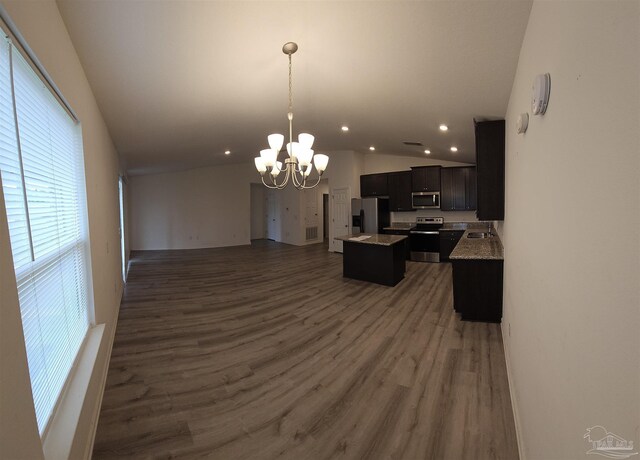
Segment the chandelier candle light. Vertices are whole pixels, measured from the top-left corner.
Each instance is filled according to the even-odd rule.
[[[289,104],[288,109],[289,131],[289,142],[286,147],[289,158],[285,158],[284,165],[277,158],[284,142],[284,134],[272,134],[268,136],[269,149],[260,150],[260,156],[254,159],[256,168],[260,174],[262,182],[266,187],[274,189],[283,189],[288,184],[290,177],[294,185],[299,190],[312,188],[318,185],[329,161],[328,156],[323,154],[314,154],[312,147],[314,140],[314,136],[307,133],[301,133],[298,137],[298,142],[293,142],[292,122],[293,118],[292,103],[292,55],[298,50],[298,44],[289,41],[282,48],[283,53],[288,54],[289,66]],[[305,184],[312,171],[314,164],[318,174],[317,181],[312,185]],[[277,178],[283,170],[286,173],[282,182],[278,183]],[[265,175],[269,178],[265,182]]]

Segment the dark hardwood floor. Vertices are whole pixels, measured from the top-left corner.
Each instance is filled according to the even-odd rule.
[[[325,244],[297,247],[259,240],[250,246],[188,251],[151,251],[134,253],[120,314],[94,449],[94,458],[108,458],[323,459],[329,458],[412,459],[518,459],[518,454],[499,324],[462,322],[453,312],[451,265],[408,262],[406,278],[393,288],[342,278],[342,255],[329,253]]]

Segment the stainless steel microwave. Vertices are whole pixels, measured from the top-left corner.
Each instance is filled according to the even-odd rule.
[[[440,192],[412,192],[412,205],[413,209],[427,209],[440,208]]]

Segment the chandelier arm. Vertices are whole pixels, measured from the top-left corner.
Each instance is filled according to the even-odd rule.
[[[285,178],[282,183],[278,184],[276,179],[269,173],[271,172],[268,173],[270,178],[271,185],[267,184],[264,180],[264,176],[262,176],[262,181],[264,185],[268,187],[268,188],[281,190],[287,185],[289,173],[287,167],[287,172],[285,176]]]
[[[318,178],[314,185],[307,186],[303,186],[304,189],[309,189],[314,188],[318,185],[321,180],[321,175],[318,175]]]
[[[273,182],[277,189],[281,190],[285,188],[289,180],[290,174],[290,169],[289,165],[286,165],[286,169],[285,176],[283,180],[280,184],[277,184],[277,181],[272,179]]]
[[[264,175],[262,175],[261,178],[262,183],[268,188],[271,189],[277,189],[277,187],[275,186],[270,185],[266,183],[264,179]]]
[[[304,175],[299,172],[295,170],[294,171],[292,175],[293,182],[296,187],[296,188],[301,189],[304,185],[305,180]],[[298,174],[300,174],[302,178],[302,180],[298,179]]]

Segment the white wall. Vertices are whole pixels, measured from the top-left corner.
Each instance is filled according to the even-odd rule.
[[[360,197],[360,183],[359,178],[364,170],[364,163],[363,154],[351,151],[342,151],[338,152],[333,152],[330,156],[330,161],[324,176],[328,179],[329,195],[329,216],[332,220],[334,214],[333,193],[333,189],[347,187],[350,192],[350,198],[356,197]],[[341,251],[341,243],[338,243],[334,240],[335,232],[331,221],[329,225],[329,251]]]
[[[93,277],[94,304],[96,323],[106,323],[105,340],[101,346],[86,394],[71,395],[82,407],[80,425],[66,427],[68,437],[67,452],[71,458],[81,458],[90,444],[101,397],[122,289],[120,265],[118,199],[118,177],[119,159],[54,0],[22,1],[5,1],[1,2],[29,44],[78,115],[82,123]],[[2,342],[0,350],[0,392],[2,404],[0,412],[0,458],[37,458],[43,451],[35,425],[35,416],[30,399],[30,386],[21,330],[17,329],[19,316],[14,274],[6,249],[11,247],[5,221],[0,223],[0,247],[2,251],[2,269],[0,273],[0,284],[2,288],[2,301],[0,322]],[[0,206],[0,215],[5,215],[4,202]]]
[[[502,326],[521,449],[526,459],[584,459],[590,446],[582,437],[587,428],[598,425],[640,445],[640,157],[639,2],[558,2],[536,1],[532,8],[507,113],[506,210],[504,225],[499,226],[505,248],[504,315]],[[551,97],[546,115],[531,117],[526,135],[515,134],[516,114],[530,110],[531,85],[536,73],[551,73]]]
[[[131,244],[133,250],[186,249],[243,245],[250,243],[250,181],[256,179],[257,174],[253,166],[248,163],[195,169],[179,172],[130,177],[131,219]]]

